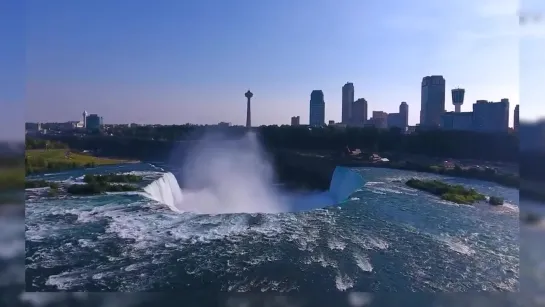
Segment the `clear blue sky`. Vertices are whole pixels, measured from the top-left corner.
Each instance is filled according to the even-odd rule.
[[[26,121],[59,121],[78,120],[84,110],[102,115],[106,123],[126,123],[130,122],[176,124],[188,123],[211,124],[221,121],[243,124],[245,115],[245,90],[254,91],[253,124],[286,124],[292,115],[300,115],[302,122],[308,122],[308,104],[310,92],[316,88],[324,91],[326,102],[326,119],[339,120],[341,111],[341,86],[348,81],[355,83],[356,98],[362,97],[368,100],[370,110],[396,111],[401,101],[408,101],[411,125],[418,121],[421,78],[426,75],[441,74],[445,76],[448,88],[466,87],[466,101],[462,110],[471,110],[471,104],[478,99],[498,100],[505,97],[512,101],[512,108],[523,98],[522,118],[545,114],[545,92],[537,89],[545,78],[543,70],[537,69],[538,54],[545,54],[545,22],[520,29],[517,16],[518,0],[450,0],[438,1],[416,0],[298,0],[254,1],[190,0],[95,0],[91,1],[29,0],[25,8],[19,1],[8,1],[0,16],[2,40],[10,47],[0,50],[1,69],[0,76],[2,83],[1,106],[14,106],[26,102]],[[537,10],[540,0],[527,1],[525,7]],[[454,109],[447,96],[447,110]],[[519,36],[522,32],[524,36],[519,48]],[[21,18],[26,13],[26,22]]]

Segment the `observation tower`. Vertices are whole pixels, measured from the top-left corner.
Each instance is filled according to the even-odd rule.
[[[251,128],[251,98],[253,97],[253,93],[249,90],[245,93],[245,97],[247,98],[247,109],[246,122],[246,126],[247,128]]]
[[[452,102],[455,107],[455,112],[457,113],[461,112],[461,107],[464,101],[465,91],[465,89],[457,88],[456,89],[452,89]]]

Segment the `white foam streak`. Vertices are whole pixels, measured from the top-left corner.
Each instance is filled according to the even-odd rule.
[[[354,284],[354,281],[348,275],[338,272],[338,273],[335,279],[336,287],[337,289],[341,291],[345,291],[351,288],[353,288]]]

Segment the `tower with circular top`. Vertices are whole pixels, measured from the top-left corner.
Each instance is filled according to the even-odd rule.
[[[245,93],[245,97],[247,98],[247,109],[246,122],[246,126],[247,128],[251,128],[251,98],[253,97],[253,93],[249,90]]]
[[[461,107],[464,101],[465,91],[465,89],[457,88],[456,89],[452,89],[452,102],[455,107],[455,112],[457,113],[461,112]]]

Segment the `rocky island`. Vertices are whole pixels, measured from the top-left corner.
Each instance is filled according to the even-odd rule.
[[[85,174],[83,181],[88,184],[95,183],[134,183],[142,181],[143,177],[138,175],[130,174],[119,174],[111,173],[109,174],[101,175]]]
[[[454,202],[454,203],[471,205],[477,202],[486,200],[486,196],[477,192],[476,190],[466,188],[461,185],[452,185],[436,180],[421,180],[413,178],[408,180],[405,184],[412,188],[424,191],[437,196],[444,200]],[[492,196],[489,199],[489,203],[493,205],[503,205],[503,198]]]
[[[85,184],[75,184],[63,186],[59,183],[42,180],[27,180],[25,183],[25,188],[49,188],[48,193],[49,196],[56,196],[63,187],[67,194],[78,195],[94,195],[109,192],[115,192],[138,191],[142,189],[134,184],[142,180],[141,176],[130,174],[113,174],[101,175],[86,174],[83,180]]]

